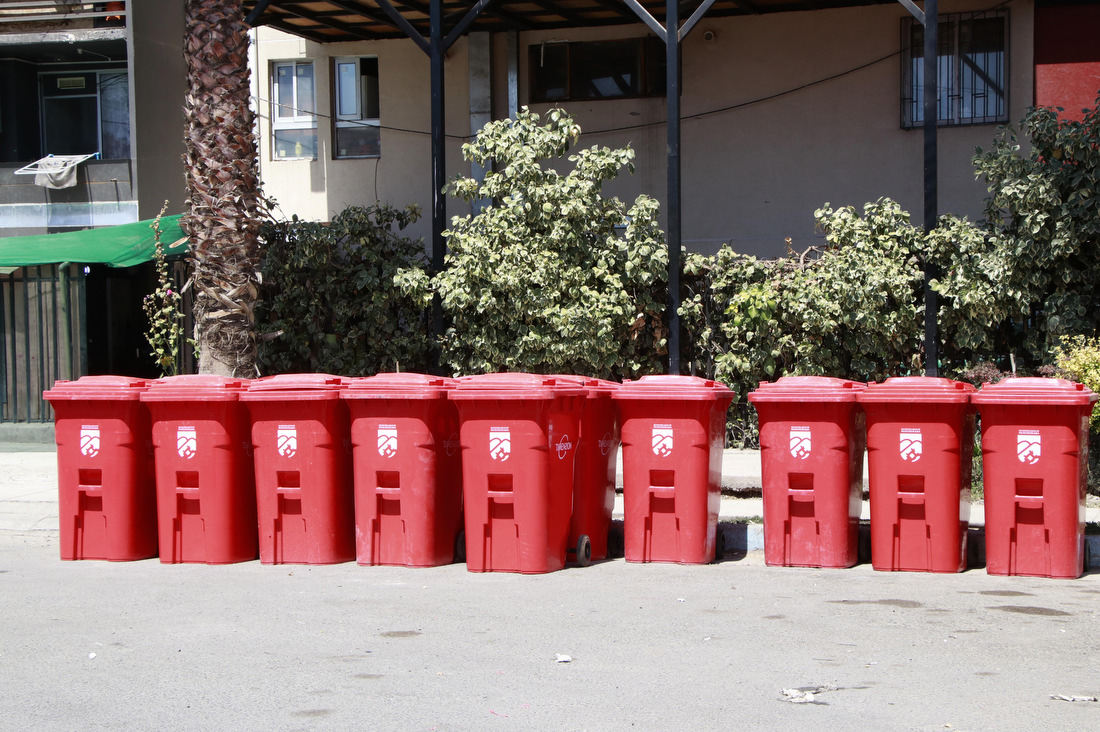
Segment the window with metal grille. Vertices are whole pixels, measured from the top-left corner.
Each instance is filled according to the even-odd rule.
[[[1008,17],[1006,11],[993,11],[977,14],[962,14],[942,16],[938,24],[938,73],[937,118],[940,126],[997,123],[1007,122],[1008,48]],[[912,18],[904,18],[902,33],[902,127],[907,128],[922,126],[924,119],[923,99],[924,79],[924,27]]]
[[[562,102],[567,101],[664,96],[666,86],[666,71],[664,45],[653,36],[620,40],[547,43],[529,45],[530,102]]]

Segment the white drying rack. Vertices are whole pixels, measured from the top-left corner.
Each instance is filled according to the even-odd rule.
[[[15,175],[34,175],[40,173],[59,174],[89,159],[99,157],[99,152],[80,155],[56,155],[50,154],[15,171]]]

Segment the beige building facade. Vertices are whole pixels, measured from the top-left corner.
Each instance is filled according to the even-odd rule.
[[[682,44],[682,242],[688,250],[710,252],[729,242],[737,251],[764,256],[783,255],[788,237],[797,250],[821,242],[813,212],[825,204],[858,206],[885,196],[897,199],[919,224],[923,203],[923,135],[908,92],[920,85],[909,73],[914,67],[908,11],[899,4],[703,19]],[[431,202],[429,65],[427,56],[410,40],[320,44],[264,27],[253,30],[254,89],[260,120],[261,175],[266,195],[276,199],[284,215],[326,221],[348,205],[419,204],[427,215]],[[469,35],[455,43],[446,60],[447,178],[471,174],[471,165],[461,159],[461,147],[489,117],[505,118],[516,103],[541,112],[560,105],[575,117],[584,131],[581,146],[631,146],[636,152],[636,172],[613,183],[607,191],[629,201],[642,192],[666,201],[666,99],[661,92],[538,101],[556,95],[554,69],[568,46],[574,65],[569,74],[585,75],[577,60],[606,41],[645,38],[650,30],[639,24],[616,27]],[[1001,124],[1017,122],[1034,102],[1033,1],[941,1],[941,87],[951,78],[953,86],[943,95],[939,136],[939,211],[980,218],[987,190],[975,177],[971,159],[977,147],[990,147]],[[344,128],[364,129],[371,142],[348,148]],[[464,202],[448,198],[448,216],[469,213]],[[428,216],[411,228],[414,235],[430,238]],[[302,129],[315,132],[316,144],[295,145]],[[289,91],[286,82],[291,72],[302,75]]]

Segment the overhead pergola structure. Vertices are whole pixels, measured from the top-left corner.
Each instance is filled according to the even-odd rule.
[[[723,17],[901,3],[924,25],[924,226],[931,232],[938,219],[936,122],[938,0],[923,0],[923,9],[911,0],[648,0],[242,0],[247,23],[252,26],[269,26],[319,43],[409,38],[429,56],[431,109],[432,265],[435,273],[444,269],[446,216],[445,207],[444,55],[460,37],[471,32],[545,30],[643,23],[666,44],[667,112],[667,235],[669,250],[668,281],[669,373],[680,373],[679,280],[681,243],[680,108],[681,42],[704,16]],[[935,273],[925,264],[925,329],[926,375],[937,376],[936,298],[928,283]],[[442,316],[437,305],[434,316],[436,333],[442,331]]]

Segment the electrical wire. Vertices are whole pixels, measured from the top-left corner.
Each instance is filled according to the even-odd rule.
[[[771,101],[840,79],[901,56],[906,49],[900,48],[883,56],[831,75],[784,90],[742,102],[682,116],[680,121],[692,121],[702,119],[709,116],[731,112]],[[610,134],[666,125],[667,121],[663,119],[655,121],[583,131],[584,136]],[[355,120],[354,123],[394,132],[430,136],[429,131],[411,129],[379,124],[366,124]],[[951,15],[975,17],[984,13],[995,11],[1011,4],[1016,0],[1002,0],[988,8]],[[475,139],[478,134],[460,135],[445,133],[447,139],[465,141]],[[265,105],[274,104],[272,100],[254,96],[254,100]],[[314,111],[315,116],[333,120],[334,116]],[[270,116],[258,113],[259,117],[270,120]]]

